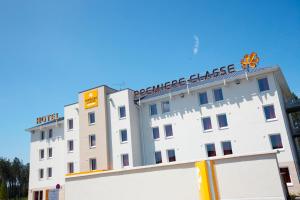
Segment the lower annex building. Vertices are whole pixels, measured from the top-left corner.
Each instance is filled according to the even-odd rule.
[[[129,89],[116,90],[104,85],[80,92],[78,96],[78,102],[64,107],[64,117],[53,116],[41,118],[37,126],[27,129],[31,133],[29,198],[34,200],[47,199],[49,195],[55,195],[64,200],[64,188],[65,176],[76,173],[81,174],[93,171],[117,169],[170,162],[198,160],[216,156],[220,157],[232,154],[241,155],[264,152],[272,150],[278,152],[277,156],[281,172],[290,192],[300,192],[298,161],[298,141],[293,134],[293,125],[291,117],[286,111],[287,103],[292,99],[292,95],[279,66],[242,70],[236,70],[232,64],[202,76],[198,74],[191,75],[188,79],[183,78],[137,91]]]

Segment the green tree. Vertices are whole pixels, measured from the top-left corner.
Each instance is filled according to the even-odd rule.
[[[7,200],[8,198],[7,190],[6,185],[2,182],[1,181],[0,188],[0,200]]]

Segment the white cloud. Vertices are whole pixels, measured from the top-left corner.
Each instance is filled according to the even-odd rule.
[[[194,35],[194,42],[193,53],[195,56],[198,52],[199,46],[199,37],[196,35]]]

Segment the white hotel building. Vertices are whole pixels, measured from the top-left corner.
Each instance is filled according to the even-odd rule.
[[[29,200],[47,199],[46,194],[58,195],[52,190],[59,184],[59,197],[64,200],[64,190],[65,176],[72,174],[82,174],[102,170],[109,170],[171,162],[199,160],[214,156],[221,157],[232,154],[237,155],[242,155],[273,151],[276,151],[280,169],[290,192],[300,192],[298,165],[298,140],[294,133],[290,118],[286,111],[287,105],[292,96],[284,77],[279,67],[268,67],[236,71],[208,79],[175,87],[155,93],[150,94],[138,99],[132,89],[116,90],[106,86],[100,86],[78,93],[78,102],[64,107],[64,118],[49,122],[27,129],[31,134],[30,167]],[[257,177],[263,181],[265,177]]]

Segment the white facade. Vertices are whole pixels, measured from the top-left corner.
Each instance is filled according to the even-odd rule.
[[[34,192],[38,192],[43,191],[43,196],[45,196],[46,190],[56,189],[55,188],[57,184],[63,186],[65,182],[65,170],[63,167],[65,164],[64,154],[65,148],[65,143],[63,123],[63,118],[58,121],[53,123],[47,124],[42,127],[30,128],[31,134],[30,157],[30,165],[29,188],[29,199],[33,199]],[[50,147],[52,150],[52,156],[48,154]],[[49,168],[51,168],[52,174],[47,173]],[[52,130],[52,136],[49,137],[49,131]],[[40,170],[43,170],[43,177],[41,177]],[[41,156],[41,151],[44,151],[44,157]],[[44,132],[44,136],[42,139],[42,132]]]
[[[99,108],[100,112],[105,112],[104,122],[107,126],[107,132],[100,130],[99,134],[107,134],[108,168],[96,170],[111,170],[156,164],[155,153],[161,153],[162,164],[170,161],[185,162],[208,159],[208,144],[213,144],[215,148],[215,158],[228,157],[224,153],[231,154],[235,156],[260,153],[272,151],[277,152],[277,158],[281,169],[289,171],[290,180],[287,184],[290,192],[296,193],[300,191],[296,152],[293,146],[288,120],[285,109],[285,103],[290,97],[290,92],[279,67],[273,67],[256,70],[251,72],[241,71],[229,76],[218,78],[198,84],[193,84],[178,89],[147,96],[138,100],[131,89],[117,91],[112,89],[102,96],[106,100],[105,108]],[[79,167],[82,160],[89,160],[88,153],[80,154],[81,148],[92,148],[87,146],[81,146],[83,140],[90,140],[86,137],[80,137],[81,132],[79,126],[82,114],[79,113],[80,104],[76,103],[64,107],[64,123],[52,130],[61,136],[53,142],[41,141],[33,138],[40,137],[36,130],[42,129],[46,131],[48,127],[39,127],[30,129],[36,132],[32,134],[31,149],[31,163],[30,188],[41,188],[55,183],[64,181],[64,174],[77,173],[87,173]],[[53,182],[39,181],[35,175],[39,168],[45,168],[49,165],[53,166]],[[38,149],[46,148],[50,145],[54,145],[53,157],[51,161],[38,161]],[[268,88],[261,92],[258,81],[263,78],[267,80]],[[214,89],[221,89],[223,98],[219,101],[215,101]],[[272,106],[271,112],[271,119],[266,119],[265,106]],[[207,93],[207,103],[200,104],[200,93]],[[222,142],[230,142],[231,148],[228,153],[222,146]],[[169,110],[163,114],[162,107],[162,102],[168,102]],[[125,109],[125,117],[120,117],[120,108]],[[156,104],[156,112],[150,114],[150,108]],[[73,141],[73,150],[69,152],[69,141]],[[275,143],[276,149],[270,140],[276,134]],[[99,119],[97,110],[95,117],[95,125]],[[73,127],[69,129],[69,120],[73,120]],[[69,168],[69,163],[73,163],[73,173]],[[221,128],[218,118],[222,114]],[[207,123],[202,120],[209,118],[211,123]],[[128,157],[128,165],[122,160]],[[156,132],[156,139],[153,135],[154,127]],[[208,130],[203,129],[208,125]],[[59,172],[58,177],[54,172]],[[87,155],[83,158],[79,155]]]

